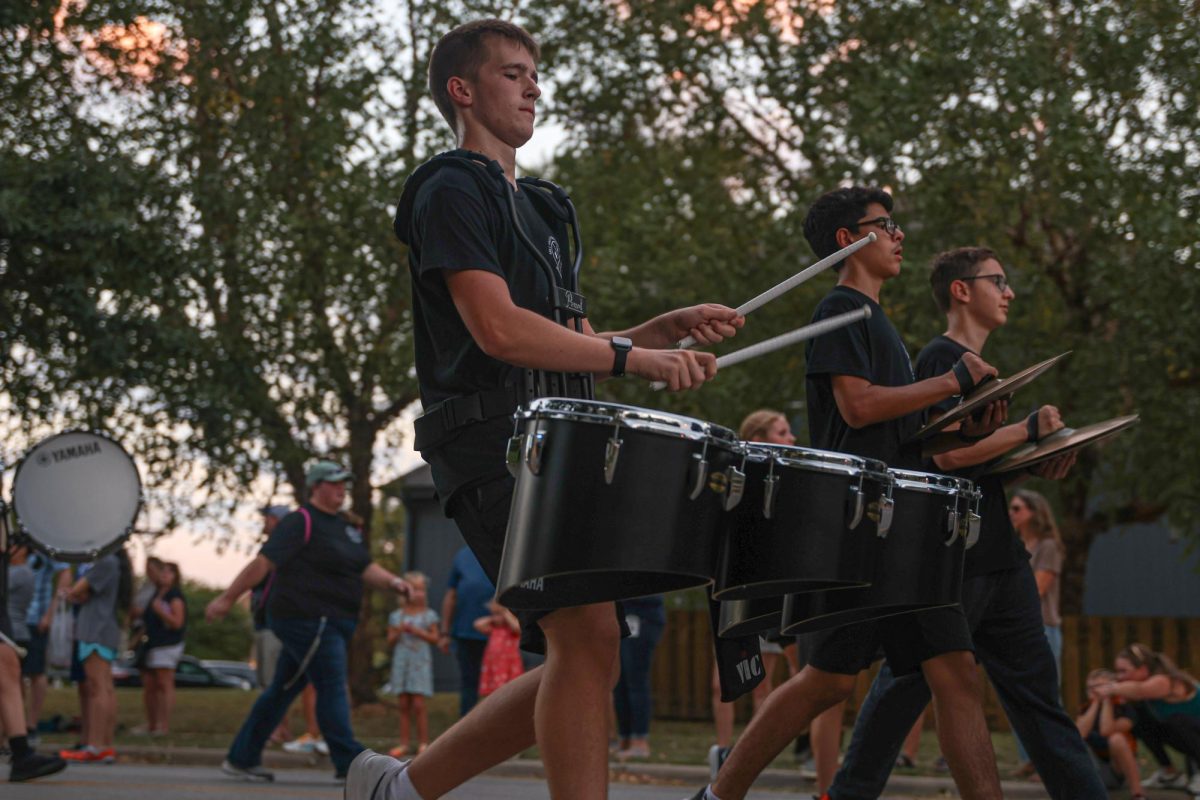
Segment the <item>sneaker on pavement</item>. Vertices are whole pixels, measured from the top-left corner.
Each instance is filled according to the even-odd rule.
[[[350,766],[346,778],[343,800],[383,800],[392,796],[387,791],[386,785],[390,783],[407,768],[409,762],[395,759],[367,749],[357,755]]]
[[[327,756],[329,753],[329,746],[323,738],[316,738],[313,744],[315,750],[318,754]]]
[[[730,748],[713,745],[709,750],[707,760],[710,772],[710,781],[715,782],[719,771],[729,754]]]
[[[231,763],[227,758],[221,765],[221,771],[227,775],[249,782],[272,782],[274,779],[274,773],[261,766],[244,767],[240,767]]]
[[[113,764],[116,760],[115,749],[111,748],[98,749],[94,751],[89,761],[93,763]]]
[[[99,751],[91,745],[78,745],[75,747],[59,751],[59,756],[66,761],[81,762],[89,762],[94,760]]]
[[[295,753],[312,753],[316,751],[318,739],[306,733],[289,742],[285,742],[282,747],[286,752]]]
[[[14,761],[11,768],[9,782],[23,782],[54,774],[66,768],[67,762],[63,758],[50,754],[40,754],[31,752],[23,758]]]
[[[1187,791],[1195,797],[1200,797],[1200,771],[1196,771],[1192,776],[1191,779],[1187,785]]]
[[[1181,771],[1159,767],[1152,775],[1142,781],[1143,788],[1180,789],[1187,788],[1188,780],[1187,775]]]

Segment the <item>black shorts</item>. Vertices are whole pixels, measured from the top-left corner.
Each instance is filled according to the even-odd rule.
[[[30,640],[26,645],[28,653],[22,663],[22,675],[26,677],[35,677],[46,673],[46,651],[48,640],[48,632],[39,632],[34,624],[30,631]]]
[[[838,674],[855,675],[885,656],[894,675],[899,676],[917,672],[924,661],[954,651],[974,651],[968,624],[961,605],[908,613],[805,635],[810,664],[820,670]]]
[[[498,586],[498,578],[515,484],[515,479],[508,474],[494,480],[458,491],[448,509],[448,515],[454,520],[466,542],[494,586]],[[539,620],[558,609],[538,609],[512,610],[521,624],[521,648],[529,652],[542,654],[546,653],[546,641],[539,624]],[[629,635],[621,603],[616,603],[616,614],[623,638]]]

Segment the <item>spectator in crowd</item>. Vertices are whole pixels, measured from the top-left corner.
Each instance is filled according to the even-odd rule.
[[[1142,644],[1136,643],[1121,650],[1114,663],[1117,681],[1096,687],[1096,693],[1103,697],[1119,696],[1129,701],[1144,703],[1155,723],[1162,742],[1176,749],[1194,764],[1200,765],[1200,685],[1194,677],[1179,668],[1171,658]],[[1196,770],[1186,787],[1193,796],[1200,796],[1200,770]]]
[[[75,629],[78,658],[86,679],[81,692],[84,699],[84,728],[80,746],[62,751],[60,755],[68,761],[108,763],[115,763],[114,737],[116,724],[117,705],[111,665],[117,657],[121,646],[121,627],[118,617],[118,609],[127,609],[132,599],[131,571],[125,550],[118,550],[97,560],[70,589],[67,599],[79,605]]]
[[[1115,695],[1101,696],[1096,689],[1115,681],[1115,673],[1106,669],[1095,669],[1088,674],[1086,682],[1087,694],[1080,714],[1076,719],[1077,727],[1095,760],[1106,789],[1116,789],[1126,782],[1133,800],[1145,800],[1136,754],[1136,742],[1133,735],[1134,721],[1132,709],[1121,697]]]
[[[648,736],[653,707],[651,688],[651,669],[654,653],[666,624],[665,606],[661,595],[623,601],[626,622],[630,635],[620,642],[621,675],[614,690],[614,697],[620,746],[617,752],[618,759],[648,758],[650,754]]]
[[[1033,571],[1042,607],[1043,626],[1060,676],[1063,643],[1059,605],[1061,573],[1065,556],[1065,548],[1049,502],[1038,492],[1027,489],[1019,489],[1012,496],[1009,506],[1010,521],[1030,554],[1030,566]],[[1016,775],[1030,778],[1036,771],[1023,745],[1017,737],[1019,764]]]
[[[477,703],[481,666],[488,637],[475,628],[474,621],[488,614],[488,606],[497,590],[470,549],[464,545],[455,555],[448,581],[448,587],[443,599],[441,618],[445,627],[440,645],[443,652],[453,649],[459,671],[460,685],[460,717],[466,715]]]
[[[70,587],[71,576],[68,564],[56,561],[41,554],[34,554],[30,560],[34,576],[34,589],[26,617],[26,623],[29,629],[29,640],[26,657],[22,662],[22,674],[29,681],[26,711],[26,716],[31,743],[37,744],[37,725],[40,718],[48,686],[46,669],[49,632],[57,610],[56,589],[64,594]]]
[[[130,610],[129,642],[134,651],[135,665],[139,671],[143,686],[143,706],[146,722],[131,729],[130,733],[134,735],[149,735],[156,715],[154,706],[157,696],[155,692],[148,690],[154,679],[145,665],[145,657],[147,641],[143,614],[147,605],[156,593],[155,575],[165,562],[155,556],[148,556],[145,565],[145,579],[135,594]]]
[[[402,758],[409,753],[410,723],[415,722],[418,740],[417,753],[423,752],[429,744],[427,699],[433,695],[432,645],[440,641],[438,614],[427,605],[427,592],[428,578],[423,573],[412,571],[403,576],[410,586],[410,592],[400,608],[391,613],[388,620],[387,641],[393,649],[391,676],[388,689],[398,697],[399,721],[399,744],[388,753],[395,758]]]
[[[337,463],[321,459],[307,470],[308,501],[298,510],[282,518],[256,558],[240,572],[228,589],[207,605],[206,620],[213,621],[223,618],[236,601],[275,569],[275,577],[266,601],[267,624],[283,644],[272,682],[259,697],[233,741],[221,770],[227,774],[246,781],[273,781],[273,774],[261,766],[262,750],[297,695],[309,681],[315,686],[318,722],[339,779],[344,778],[353,758],[364,749],[351,730],[347,684],[347,649],[357,623],[365,586],[407,595],[409,584],[372,561],[361,530],[340,514],[353,475]]]
[[[0,605],[0,729],[4,730],[11,757],[10,782],[23,782],[56,773],[65,768],[66,763],[61,757],[36,753],[28,739],[21,691],[20,660],[13,638],[14,632],[6,605]]]
[[[476,620],[474,624],[477,630],[487,635],[488,639],[481,667],[479,690],[480,697],[486,697],[524,673],[524,667],[519,650],[520,636],[520,625],[515,615],[496,600],[492,600],[489,606],[489,615]]]
[[[187,617],[186,599],[182,593],[179,565],[169,562],[161,562],[150,574],[156,590],[143,607],[142,616],[146,638],[144,663],[142,671],[144,700],[147,711],[147,729],[151,736],[167,735],[175,697],[175,670],[183,654]]]

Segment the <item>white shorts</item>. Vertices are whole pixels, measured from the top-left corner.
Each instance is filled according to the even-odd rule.
[[[152,648],[147,651],[144,666],[148,669],[175,669],[181,659],[184,648],[184,643],[179,644]]]

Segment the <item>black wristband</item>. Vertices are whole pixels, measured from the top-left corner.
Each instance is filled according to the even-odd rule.
[[[1029,415],[1026,422],[1027,432],[1027,442],[1036,444],[1039,440],[1039,426],[1038,422],[1039,412],[1035,411]]]
[[[954,365],[952,370],[958,382],[961,396],[966,397],[976,385],[965,362],[960,358]]]

